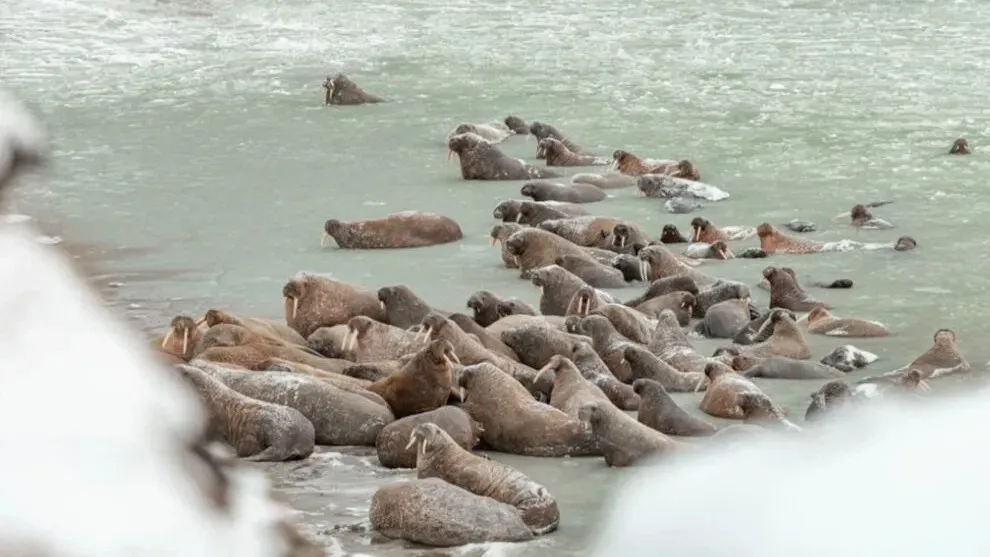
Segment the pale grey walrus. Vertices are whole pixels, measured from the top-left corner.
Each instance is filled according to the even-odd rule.
[[[451,137],[447,144],[450,153],[456,153],[459,158],[462,178],[466,180],[516,180],[558,178],[560,174],[551,170],[534,166],[526,163],[520,159],[510,157],[498,148],[474,133],[466,133]]]
[[[662,433],[648,427],[613,406],[599,402],[584,405],[579,411],[580,419],[590,425],[596,439],[600,445],[607,465],[617,467],[633,466],[652,456],[670,453],[677,449],[675,442]]]
[[[326,78],[323,84],[325,91],[325,106],[330,105],[341,106],[350,105],[373,104],[385,102],[383,98],[366,92],[354,82],[342,73],[337,73]]]
[[[379,461],[385,468],[416,468],[417,456],[417,449],[408,445],[413,429],[420,424],[431,423],[443,429],[455,443],[467,450],[473,449],[480,442],[481,425],[475,421],[461,408],[453,406],[444,406],[437,409],[399,419],[387,425],[378,433],[375,444]]]
[[[568,150],[577,154],[588,154],[588,152],[573,142],[557,129],[553,125],[544,123],[535,120],[530,126],[529,131],[535,137],[538,142],[548,137],[556,139],[565,145]],[[537,151],[537,159],[542,158]]]
[[[395,327],[406,329],[419,323],[431,311],[445,312],[433,308],[420,298],[408,287],[402,284],[380,288],[376,294],[386,315],[386,322]]]
[[[746,369],[741,373],[746,377],[752,378],[757,377],[776,379],[829,379],[840,378],[846,375],[841,371],[828,365],[809,360],[799,360],[783,356],[771,356],[748,368],[745,362],[745,356],[735,356],[732,367],[736,369]]]
[[[386,321],[386,315],[380,304],[376,292],[359,288],[353,285],[327,277],[305,272],[299,272],[283,286],[283,299],[286,323],[306,338],[320,327],[331,327],[335,325],[347,323],[353,316],[364,315],[381,322]]]
[[[433,423],[422,423],[412,430],[408,447],[418,446],[416,468],[418,479],[438,478],[478,495],[511,505],[517,509],[524,523],[538,536],[557,530],[560,518],[557,502],[545,487],[533,481],[517,470],[503,463],[473,454],[456,443],[445,430]]]
[[[464,237],[459,225],[449,217],[422,211],[403,211],[379,218],[348,222],[335,219],[330,219],[325,222],[321,246],[326,246],[332,237],[340,249],[392,249],[421,247],[456,242]]]
[[[547,166],[587,166],[606,165],[610,162],[608,159],[588,154],[579,154],[571,151],[560,141],[552,137],[549,137],[539,140],[537,147],[537,158],[541,159],[545,159]]]
[[[601,189],[593,185],[581,183],[566,185],[543,180],[528,182],[523,185],[520,191],[521,195],[532,199],[537,202],[548,201],[556,201],[576,203],[589,203],[601,201],[607,196]]]
[[[608,171],[602,174],[588,173],[583,173],[577,174],[571,177],[571,183],[584,183],[594,185],[602,189],[618,189],[633,186],[636,182],[635,178],[620,172]]]
[[[405,540],[434,547],[451,547],[474,543],[527,541],[533,538],[533,534],[514,507],[487,497],[479,496],[440,479],[431,478],[387,485],[378,489],[372,498],[369,517],[372,528],[390,538]]]
[[[750,323],[750,298],[733,298],[716,303],[709,307],[706,312],[702,323],[703,335],[712,338],[731,338]]]
[[[638,421],[651,428],[667,435],[686,436],[711,436],[718,430],[715,426],[703,420],[688,413],[675,402],[660,383],[649,379],[638,379],[633,382],[634,391],[641,397],[641,402],[637,417]]]
[[[196,391],[208,410],[210,435],[219,438],[234,448],[238,457],[254,461],[282,461],[308,458],[312,453],[315,445],[315,431],[312,423],[296,409],[253,399],[234,391],[199,368],[182,364],[175,367]]]

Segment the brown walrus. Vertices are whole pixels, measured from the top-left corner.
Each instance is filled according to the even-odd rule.
[[[548,403],[559,410],[576,419],[580,408],[586,404],[600,401],[611,405],[610,400],[601,389],[582,375],[581,371],[568,357],[561,355],[552,356],[547,364],[539,370],[538,376],[548,372],[553,373],[553,388]]]
[[[520,190],[521,195],[532,199],[537,202],[554,201],[574,203],[591,203],[601,201],[606,198],[606,194],[601,189],[594,185],[581,183],[565,185],[548,181],[540,180],[525,183]]]
[[[707,364],[704,371],[710,382],[703,398],[699,405],[702,411],[712,416],[727,419],[744,419],[744,412],[739,406],[739,395],[745,393],[765,394],[754,383],[747,378],[737,373],[729,367],[719,362],[712,362]]]
[[[564,135],[552,125],[534,121],[530,126],[529,132],[539,141],[548,138],[554,138],[562,143],[572,152],[579,154],[589,154],[583,149]],[[537,159],[541,158],[538,152]]]
[[[800,287],[795,278],[793,270],[786,268],[781,268],[770,266],[763,269],[762,274],[770,286],[770,308],[782,308],[797,312],[809,312],[818,307],[829,307],[825,304],[811,297]]]
[[[643,294],[627,301],[625,305],[635,308],[654,298],[675,292],[683,291],[696,295],[700,293],[698,285],[692,278],[681,275],[677,275],[652,281],[649,286]]]
[[[713,244],[720,241],[724,242],[738,240],[743,240],[751,237],[756,234],[756,229],[751,227],[739,226],[715,227],[711,221],[705,218],[695,217],[691,222],[691,226],[693,231],[692,242],[699,243]]]
[[[396,359],[419,349],[419,342],[418,335],[411,331],[382,323],[365,316],[357,316],[350,319],[347,324],[348,330],[342,349],[344,356],[357,363],[362,363]]]
[[[786,235],[778,231],[773,225],[764,222],[757,227],[757,234],[760,240],[760,248],[767,254],[779,253],[802,254],[818,253],[823,251],[825,245],[821,242],[812,241]]]
[[[552,137],[548,137],[543,139],[539,140],[537,147],[537,158],[546,160],[546,166],[587,166],[606,165],[610,161],[594,155],[573,153],[564,143]]]
[[[485,328],[480,326],[475,320],[464,314],[455,313],[448,316],[448,318],[467,334],[472,335],[479,340],[484,347],[494,353],[499,354],[514,361],[520,361],[518,355],[502,341],[500,337],[490,332]],[[501,307],[505,300],[498,305]],[[510,300],[507,302],[514,302]]]
[[[210,361],[235,364],[246,369],[262,370],[270,359],[275,358],[301,363],[329,372],[339,372],[349,363],[344,360],[334,360],[310,353],[308,349],[285,343],[277,342],[267,337],[262,337],[241,326],[228,324],[219,324],[207,330],[204,334],[199,346],[202,350],[195,357]]]
[[[498,303],[502,300],[497,295],[485,290],[474,292],[467,300],[466,307],[472,310],[474,319],[479,326],[487,327],[501,318],[497,310]]]
[[[589,257],[581,247],[551,232],[536,228],[527,228],[514,233],[505,241],[505,246],[508,252],[515,257],[519,268],[524,271],[553,265],[556,258],[565,255],[572,255],[576,257]]]
[[[530,279],[533,284],[541,289],[541,296],[539,304],[539,311],[544,316],[564,316],[575,293],[581,288],[588,285],[574,274],[555,264],[536,268],[530,273]],[[596,294],[600,298],[599,303],[607,303],[614,302],[613,298],[603,292],[596,290]]]
[[[691,267],[680,259],[663,244],[648,245],[640,251],[638,256],[643,266],[643,275],[648,281],[652,281],[677,275],[683,275],[693,279],[698,287],[710,285],[715,282],[715,278]]]
[[[188,316],[179,315],[172,319],[167,333],[159,340],[154,340],[154,347],[168,354],[173,355],[183,361],[188,361],[194,357],[196,347],[201,338],[201,332],[196,322]]]
[[[825,384],[811,395],[811,400],[805,414],[805,422],[811,422],[818,421],[841,408],[853,403],[854,399],[852,387],[840,380],[834,380]]]
[[[315,432],[312,423],[296,409],[260,401],[243,395],[231,389],[202,370],[192,366],[181,364],[175,367],[180,374],[197,391],[209,414],[209,426],[212,436],[216,436],[234,448],[238,457],[254,461],[281,461],[307,458],[313,453],[315,442]]]
[[[498,243],[501,249],[501,256],[504,266],[511,269],[519,267],[515,257],[508,251],[506,241],[515,233],[525,228],[524,226],[513,223],[501,223],[493,226],[490,233],[490,245],[494,247]]]
[[[639,397],[633,390],[631,386],[620,381],[614,376],[602,359],[590,344],[586,342],[575,343],[571,348],[570,358],[580,371],[583,376],[602,391],[615,407],[627,411],[633,411],[639,408],[640,401]]]
[[[895,227],[889,222],[875,217],[866,205],[858,204],[853,207],[849,213],[850,217],[850,224],[855,227],[865,229],[887,229]]]
[[[416,468],[417,458],[417,449],[408,446],[412,431],[417,426],[424,423],[432,423],[443,429],[460,446],[468,450],[473,449],[480,441],[481,425],[475,421],[461,408],[454,406],[444,406],[431,411],[408,416],[388,424],[378,433],[375,445],[380,464],[387,468]]]
[[[624,174],[632,176],[639,176],[645,174],[667,174],[668,169],[677,165],[675,161],[670,160],[656,161],[660,164],[655,164],[649,165],[644,161],[635,155],[624,150],[616,150],[613,154],[613,164],[616,169]]]
[[[698,243],[690,245],[685,249],[684,254],[689,257],[696,259],[703,259],[726,260],[735,258],[734,254],[731,250],[726,242],[719,240],[712,244]]]
[[[306,346],[307,339],[287,325],[259,318],[237,316],[221,310],[211,308],[206,311],[200,322],[204,322],[210,328],[219,324],[232,324],[244,327],[257,334],[276,339],[295,345]]]
[[[806,360],[811,358],[811,351],[803,334],[787,310],[774,308],[762,328],[772,328],[772,333],[769,338],[764,341],[746,346],[740,350],[740,354],[746,356],[755,365],[759,360],[773,356],[784,356],[799,360]]]
[[[370,104],[385,102],[383,98],[366,92],[343,73],[338,73],[327,77],[323,84],[325,91],[325,105],[337,105],[335,106]]]
[[[904,376],[911,370],[917,370],[921,372],[921,379],[930,379],[954,373],[971,371],[971,366],[959,350],[956,341],[956,334],[950,329],[938,329],[933,336],[933,346],[923,354],[901,369],[886,373],[879,377]]]
[[[876,321],[871,321],[849,318],[837,318],[823,307],[819,306],[811,310],[808,315],[808,329],[810,333],[834,336],[841,336],[862,338],[888,336],[890,332],[885,325]]]
[[[359,288],[347,283],[311,273],[301,272],[288,281],[283,288],[283,301],[286,323],[306,338],[320,327],[329,327],[345,323],[354,316],[363,315],[385,323],[386,315],[378,300],[376,292]]]
[[[519,159],[509,157],[496,146],[486,141],[478,135],[471,133],[452,136],[447,142],[449,153],[456,153],[459,159],[462,178],[466,180],[518,180],[556,178],[562,176],[557,172],[528,164]]]
[[[574,217],[563,219],[553,219],[544,221],[539,224],[538,228],[552,233],[580,246],[589,247],[600,245],[603,239],[607,237],[614,226],[622,221],[609,217],[590,216]],[[614,253],[609,252],[610,257],[614,257]]]
[[[416,470],[418,479],[438,478],[478,495],[487,497],[511,505],[517,509],[524,523],[538,536],[557,530],[560,518],[557,502],[545,487],[533,481],[516,469],[497,461],[471,453],[460,446],[444,429],[433,423],[422,423],[413,429],[407,447],[417,446]]]
[[[697,373],[702,372],[711,359],[704,357],[694,349],[684,332],[679,325],[673,310],[664,310],[657,317],[658,324],[647,347],[650,352],[682,373]],[[665,384],[665,388],[671,388]]]
[[[607,465],[617,467],[632,466],[652,456],[669,453],[677,449],[676,443],[661,432],[650,428],[609,404],[598,402],[584,405],[579,411],[580,419],[590,425],[594,436],[600,445]]]
[[[459,363],[451,344],[444,340],[435,340],[420,351],[396,373],[369,386],[368,390],[382,396],[388,404],[396,418],[433,410],[444,405],[450,397],[453,383],[451,371],[455,363]]]
[[[621,304],[610,303],[601,305],[589,313],[604,316],[611,322],[617,332],[626,338],[640,344],[648,343],[656,323],[640,311]]]
[[[964,138],[959,138],[954,141],[952,146],[949,151],[949,154],[956,155],[966,155],[971,154],[968,144],[967,140]]]
[[[332,237],[340,249],[392,249],[421,247],[456,242],[464,237],[459,225],[449,217],[422,211],[403,211],[378,218],[351,222],[332,219],[325,222],[321,246],[325,246]]]
[[[586,342],[590,343],[591,339],[582,335],[572,334],[553,328],[546,324],[540,325],[529,325],[507,330],[501,333],[501,340],[518,354],[521,361],[527,365],[536,369],[540,369],[548,363],[553,356],[570,353],[572,349],[577,343]]]
[[[595,288],[620,288],[626,285],[622,272],[614,268],[606,266],[594,260],[584,257],[576,257],[572,255],[565,255],[554,260],[554,264],[565,269],[581,279],[588,285]]]
[[[797,431],[801,431],[801,428],[794,424],[786,417],[785,412],[781,409],[764,393],[742,392],[736,395],[737,404],[742,411],[744,422],[770,428]]]
[[[462,407],[483,426],[482,439],[495,450],[512,454],[549,457],[593,455],[597,453],[597,445],[585,424],[548,405],[536,401],[520,383],[491,364],[486,362],[462,368],[458,382],[464,390],[465,399]]]
[[[389,538],[406,540],[420,544],[437,547],[453,547],[476,543],[499,542],[518,542],[530,540],[534,535],[514,507],[487,497],[479,496],[441,479],[431,478],[390,484],[379,488],[372,497],[369,515],[371,527]]]
[[[377,291],[377,296],[385,311],[387,323],[393,326],[406,329],[419,323],[423,317],[432,311],[444,312],[433,308],[415,294],[411,289],[404,285],[396,285],[381,288]]]
[[[703,420],[688,413],[675,402],[661,384],[650,379],[638,379],[633,382],[634,391],[641,397],[641,404],[637,416],[637,420],[647,426],[666,435],[687,436],[711,436],[718,430],[715,426]]]

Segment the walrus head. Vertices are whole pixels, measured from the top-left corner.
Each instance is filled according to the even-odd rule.
[[[574,315],[585,316],[591,311],[595,298],[596,293],[594,288],[588,285],[583,285],[572,295],[571,304],[572,307],[576,302],[576,307],[573,307]]]
[[[605,411],[600,405],[600,403],[591,403],[581,406],[578,412],[578,420],[586,423],[594,427],[598,426],[601,423],[605,416]]]
[[[566,147],[557,139],[550,137],[545,137],[547,138],[540,139],[537,145],[537,158],[545,158],[562,152],[562,147],[565,151]]]
[[[738,353],[733,356],[731,362],[731,368],[736,371],[740,372],[748,370],[760,363],[760,359],[743,353]]]
[[[823,319],[827,319],[832,317],[831,313],[823,306],[815,306],[808,314],[807,319],[809,323],[812,323],[819,320]]]
[[[663,244],[683,243],[688,243],[688,239],[681,234],[675,225],[671,224],[667,224],[663,226],[660,240]]]
[[[298,313],[298,308],[300,300],[305,296],[307,289],[307,285],[305,279],[292,279],[283,286],[283,303],[286,322],[289,323],[297,317]]]
[[[697,242],[701,241],[702,232],[706,231],[713,225],[709,220],[699,217],[695,217],[690,224],[693,230],[691,241],[693,242]]]
[[[677,163],[675,171],[670,175],[677,177],[692,180],[696,180],[700,179],[700,174],[690,161],[686,160],[682,160]]]
[[[951,347],[952,349],[956,349],[956,336],[953,330],[949,329],[938,329],[933,336],[933,341],[936,346],[940,346]]]
[[[447,318],[440,314],[435,312],[431,312],[425,316],[421,322],[421,331],[417,334],[417,338],[421,336],[424,342],[434,339],[443,339],[450,338],[454,332],[450,329],[454,326]]]
[[[949,154],[967,155],[971,153],[970,152],[966,138],[957,138],[950,149]]]
[[[194,348],[199,337],[199,332],[198,323],[188,316],[180,315],[175,317],[171,320],[169,328],[161,344],[161,348],[165,351],[180,357],[188,361],[192,355],[192,349]],[[181,352],[177,351],[171,341],[181,339]]]
[[[734,258],[734,255],[725,241],[720,240],[712,244],[710,248],[713,259],[726,260]]]
[[[496,305],[496,314],[501,318],[511,315],[537,315],[534,309],[519,300],[515,299],[506,299],[499,301]]]
[[[541,140],[545,138],[558,135],[556,129],[551,125],[543,123],[535,120],[530,126],[529,131],[537,140]]]
[[[432,341],[422,352],[423,356],[429,360],[434,366],[448,371],[452,370],[455,364],[460,365],[460,361],[456,354],[453,346],[449,341],[442,339],[438,339]]]
[[[621,223],[614,225],[611,231],[612,239],[612,246],[619,248],[624,248],[629,241],[631,232],[627,224]],[[608,233],[603,230],[602,233],[607,237]]]
[[[757,228],[757,236],[761,238],[772,237],[778,234],[778,232],[772,224],[764,222],[760,224]]]
[[[685,189],[683,184],[679,182],[674,177],[664,174],[643,174],[638,176],[636,183],[636,195],[639,197],[647,197],[665,199],[683,198]],[[632,170],[626,170],[628,174]]]
[[[430,422],[417,424],[412,430],[410,434],[409,441],[405,448],[407,450],[417,446],[417,455],[422,456],[428,455],[435,450],[446,447],[450,444],[454,442],[446,432],[441,427],[434,423]],[[421,460],[418,456],[417,463]]]
[[[867,221],[873,218],[872,213],[867,208],[867,207],[861,204],[857,204],[850,211],[851,222],[854,224],[859,224]]]
[[[197,321],[197,325],[206,324],[208,329],[217,325],[226,323],[231,324],[241,324],[227,313],[219,309],[211,308],[206,311],[201,319]]]
[[[912,237],[908,236],[902,236],[898,238],[894,246],[894,250],[899,251],[908,251],[912,250],[917,246],[916,241]]]
[[[574,334],[584,334],[582,327],[582,319],[580,316],[572,315],[566,317],[564,323],[564,328],[566,332]]]
[[[209,328],[203,335],[200,344],[203,351],[207,350],[214,347],[233,347],[251,344],[256,342],[266,344],[274,344],[274,341],[261,337],[242,326],[228,323],[222,323]]]
[[[851,387],[841,380],[835,380],[827,383],[811,395],[811,402],[805,414],[805,421],[813,421],[819,419],[824,413],[832,408],[836,405],[849,400],[852,396],[852,391]]]
[[[612,267],[622,272],[623,278],[626,282],[643,281],[642,268],[641,262],[635,255],[621,254],[612,262]]]
[[[322,248],[327,246],[330,238],[334,238],[336,242],[340,234],[344,233],[345,226],[342,221],[335,219],[330,219],[325,222],[324,229],[320,244]]]
[[[359,340],[364,337],[371,328],[375,326],[376,322],[372,319],[366,316],[354,316],[347,323],[348,331],[344,339],[342,347],[342,351],[346,354],[356,350]]]
[[[750,392],[744,392],[736,394],[736,402],[742,411],[744,416],[744,420],[750,421],[755,420],[778,419],[783,417],[770,398],[766,395],[762,393]]]
[[[528,244],[528,239],[526,235],[517,232],[508,237],[505,241],[505,249],[511,255],[519,257],[525,252]]]
[[[529,135],[529,128],[523,119],[517,116],[511,115],[504,118],[504,124],[517,135]]]
[[[533,198],[536,193],[536,185],[532,183],[527,183],[522,186],[520,190],[520,194],[525,197]]]
[[[690,315],[693,314],[695,306],[697,302],[695,295],[689,292],[685,291],[678,292],[680,300],[679,307]]]
[[[514,223],[501,223],[493,226],[490,233],[490,244],[493,248],[498,243],[504,242],[509,237],[523,228],[523,227]]]
[[[717,378],[723,375],[729,374],[735,372],[728,366],[719,362],[709,362],[704,369],[704,373],[710,382],[714,383]]]
[[[487,308],[496,305],[501,300],[495,295],[488,291],[482,290],[474,293],[469,297],[466,303],[466,307],[472,310],[476,316]]]
[[[519,221],[519,211],[521,202],[517,200],[507,200],[499,203],[493,211],[493,217],[504,222]]]
[[[448,139],[448,160],[454,153],[461,155],[469,151],[489,144],[482,137],[473,133],[469,132],[454,135]]]
[[[643,269],[642,275],[646,281],[651,281],[665,277],[665,273],[671,265],[676,263],[676,258],[667,248],[662,245],[653,245],[645,248],[639,252],[638,256],[642,263]]]
[[[323,84],[325,91],[325,106],[336,103],[345,90],[356,86],[347,76],[342,73],[338,73],[334,75],[327,76]]]

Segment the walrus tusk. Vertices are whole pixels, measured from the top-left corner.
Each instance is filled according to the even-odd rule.
[[[183,349],[182,353],[183,355],[187,354],[190,331],[187,327],[186,329],[185,327],[183,337]]]
[[[458,357],[455,352],[450,352],[448,356],[447,357],[454,363],[458,365],[462,364],[461,363]]]
[[[494,247],[496,244],[496,239],[494,236],[490,236],[490,247]]]
[[[537,372],[533,379],[533,383],[535,384],[543,374],[551,368],[551,364],[549,363],[548,363],[537,371]]]
[[[519,223],[521,219],[521,213],[517,213],[517,215],[515,221],[517,223]]]
[[[619,248],[624,248],[625,242],[625,236],[623,236],[619,238]]]
[[[649,265],[645,260],[641,260],[640,270],[643,280],[649,282],[650,280]]]
[[[928,383],[926,381],[922,380],[923,381],[920,381],[918,385],[919,389],[920,389],[926,392],[931,392],[932,390]]]
[[[646,195],[644,191],[640,189],[637,189],[635,195],[638,197],[646,197]]]
[[[696,385],[694,392],[699,392],[707,379],[707,377],[706,376],[702,376],[702,377]]]
[[[349,352],[353,349],[356,349],[357,337],[357,330],[353,329],[349,329],[344,338],[342,349],[345,353]]]
[[[726,254],[728,259],[735,258],[735,256],[731,249],[727,248],[726,247],[725,252]]]
[[[324,231],[322,235],[320,243],[321,247],[325,247],[328,245],[328,241],[330,237],[328,233]]]
[[[454,153],[455,152],[451,149],[448,149],[447,156],[447,160],[449,161],[453,155]]]
[[[425,343],[429,341],[430,335],[432,331],[431,327],[427,326],[423,326],[421,330],[417,333],[414,342]]]
[[[851,211],[847,211],[836,215],[832,218],[832,221],[836,221],[842,218],[849,217],[851,216]]]
[[[174,332],[174,327],[170,327],[161,344],[161,349],[165,349],[168,344],[171,340],[173,336]]]
[[[294,297],[285,296],[283,299],[284,311],[287,321],[291,319],[295,319],[297,314],[298,306],[298,299]],[[291,313],[289,310],[289,300],[292,300],[292,306]]]
[[[406,445],[405,450],[407,450],[413,447],[417,440],[417,438],[416,434],[412,433],[411,432],[409,443]]]

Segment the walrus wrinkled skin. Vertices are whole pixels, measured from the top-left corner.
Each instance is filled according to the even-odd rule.
[[[738,395],[745,393],[765,394],[752,381],[737,373],[729,367],[719,362],[712,362],[706,365],[704,372],[710,382],[703,398],[699,405],[702,411],[712,416],[727,419],[744,419],[744,410],[738,406]]]
[[[617,171],[606,171],[602,174],[590,173],[583,173],[577,174],[571,177],[571,183],[585,183],[597,186],[602,189],[619,189],[629,187],[635,185],[635,179],[632,177]]]
[[[652,429],[612,406],[598,402],[584,405],[579,411],[579,418],[590,425],[596,439],[600,445],[607,465],[615,467],[633,466],[651,457],[677,451],[676,443],[661,432]]]
[[[797,312],[809,312],[818,307],[828,307],[824,303],[809,296],[798,284],[792,270],[788,268],[779,268],[771,266],[763,269],[762,274],[770,285],[770,308],[782,308]]]
[[[641,397],[641,404],[637,416],[637,420],[647,426],[666,435],[687,436],[711,436],[717,431],[716,427],[709,423],[688,413],[675,402],[660,383],[649,379],[638,379],[633,382],[634,391]]]
[[[466,315],[458,313],[448,315],[448,319],[454,323],[468,335],[472,335],[477,338],[484,347],[490,351],[510,359],[516,362],[520,361],[519,356],[509,347],[503,342],[499,336],[489,332],[486,328],[482,327],[472,318]],[[522,303],[515,300],[500,301],[497,308],[501,309],[504,305],[511,305],[517,302],[522,305]],[[536,311],[532,311],[529,315],[535,315]],[[505,315],[515,314],[510,312]]]
[[[733,298],[716,303],[708,308],[701,323],[701,333],[710,338],[732,338],[750,322],[750,298]]]
[[[417,460],[417,448],[409,446],[410,436],[416,426],[426,423],[434,424],[444,430],[455,443],[467,450],[473,449],[480,441],[481,425],[473,420],[463,409],[453,406],[444,406],[431,411],[413,415],[392,422],[381,429],[377,436],[375,444],[380,464],[387,468],[416,468]]]
[[[451,344],[445,340],[436,340],[421,350],[398,372],[369,386],[368,390],[380,395],[388,404],[396,418],[400,418],[436,409],[444,405],[450,396],[453,384],[452,371],[455,362],[459,363]]]
[[[247,397],[269,403],[296,409],[311,422],[315,432],[315,443],[319,445],[348,446],[373,446],[381,429],[395,419],[389,409],[358,394],[339,389],[324,381],[298,373],[271,371],[238,371],[210,365],[209,374],[231,389]]]
[[[732,365],[733,369],[740,371],[746,377],[752,378],[759,377],[773,379],[788,379],[793,380],[816,379],[832,379],[844,377],[844,373],[836,368],[817,362],[806,360],[799,360],[783,356],[772,356],[761,361],[753,366],[749,366],[745,356],[739,355],[734,357]]]
[[[502,300],[496,295],[486,290],[482,290],[474,293],[469,297],[466,303],[466,307],[472,310],[474,319],[480,326],[487,327],[501,318],[497,312],[497,304]]]
[[[552,138],[557,140],[564,144],[571,152],[581,155],[590,154],[573,142],[553,126],[542,122],[534,121],[530,126],[529,132],[537,139],[537,142],[547,138]],[[537,159],[543,158],[537,152]]]
[[[699,288],[697,283],[690,277],[682,275],[677,275],[654,280],[642,295],[625,302],[625,305],[636,308],[651,299],[668,294],[681,291],[690,293],[694,295],[699,294]]]
[[[482,439],[495,450],[512,454],[547,457],[595,455],[597,451],[597,445],[585,424],[548,405],[536,401],[522,385],[507,374],[486,362],[462,368],[458,381],[460,387],[464,389],[466,399],[462,407],[484,428]]]
[[[889,336],[890,332],[884,324],[877,322],[851,318],[839,318],[831,314],[827,309],[819,306],[811,310],[808,315],[808,332],[815,334],[862,338]]]
[[[604,244],[618,220],[613,218],[594,216],[586,216],[547,220],[540,223],[538,228],[555,234],[577,245],[584,247],[596,247]],[[609,264],[614,256],[614,252],[609,251],[605,253],[609,259]]]
[[[263,370],[270,359],[276,358],[307,365],[328,372],[339,372],[348,364],[346,360],[334,360],[317,355],[309,349],[280,342],[274,342],[266,337],[261,337],[238,325],[222,324],[210,328],[204,333],[195,358],[232,364],[251,370]]]
[[[622,272],[614,268],[603,265],[593,260],[583,257],[576,257],[572,255],[566,255],[555,259],[554,264],[563,268],[577,276],[589,285],[595,288],[622,288],[627,284]]]
[[[486,141],[492,144],[498,144],[515,134],[500,122],[487,124],[461,123],[454,128],[447,136],[447,140],[454,136],[469,133],[477,135]]]
[[[733,281],[724,281],[700,292],[695,297],[695,302],[692,316],[696,318],[704,318],[709,308],[720,302],[733,299],[738,299],[749,300],[751,296],[748,286],[742,283]]]
[[[624,346],[623,353],[625,360],[629,365],[631,376],[634,381],[640,379],[649,379],[658,383],[670,392],[695,392],[704,388],[707,383],[707,377],[701,372],[685,372],[681,371],[654,354],[646,348],[632,344]]]
[[[531,540],[534,535],[514,507],[487,497],[479,496],[440,479],[432,478],[392,484],[378,489],[372,498],[369,515],[372,528],[390,538],[404,540],[435,547],[452,547],[474,543],[497,542],[517,542]]]
[[[766,340],[746,346],[739,352],[747,357],[755,364],[759,360],[775,355],[788,357],[800,360],[806,360],[811,358],[811,351],[803,334],[792,317],[792,313],[787,310],[774,308],[763,326],[764,330],[771,329],[772,333]]]
[[[347,283],[309,273],[300,272],[283,286],[283,298],[286,323],[306,338],[320,327],[329,327],[345,323],[354,316],[363,315],[384,323],[387,317],[379,302],[376,292],[362,289]]]
[[[519,180],[557,178],[560,174],[551,170],[530,165],[519,159],[509,157],[498,148],[472,132],[451,137],[447,143],[449,151],[458,155],[460,164],[462,178],[466,180]]]
[[[529,325],[501,332],[501,339],[518,354],[521,361],[525,364],[538,370],[542,368],[556,355],[569,354],[575,345],[582,342],[591,342],[591,338],[581,335],[573,334],[558,330],[544,324],[545,325]]]
[[[556,501],[545,487],[533,481],[517,470],[503,463],[473,454],[460,446],[441,427],[431,423],[422,423],[413,429],[409,445],[418,447],[416,469],[418,479],[438,478],[478,495],[511,505],[517,509],[524,523],[538,536],[558,529],[560,516]]]
[[[546,160],[546,166],[586,166],[605,165],[609,163],[607,159],[587,154],[580,154],[572,152],[560,141],[552,137],[548,137],[543,139],[539,140],[537,147],[537,158]]]
[[[580,183],[567,185],[546,181],[532,181],[523,185],[520,190],[521,195],[532,199],[537,202],[554,201],[577,203],[591,203],[601,201],[606,198],[606,194],[599,188],[593,185]]]
[[[519,205],[518,213],[516,221],[520,224],[532,226],[537,226],[546,221],[558,219],[566,219],[578,217],[587,216],[588,212],[582,209],[580,204],[570,203],[571,202],[548,201],[541,202],[533,201],[521,201]]]
[[[364,316],[355,316],[348,321],[348,333],[344,341],[342,351],[345,356],[356,363],[365,363],[397,359],[419,349],[417,334],[411,331],[383,323]]]
[[[217,437],[233,447],[238,457],[253,461],[279,461],[305,459],[312,454],[315,444],[315,434],[313,424],[296,409],[252,399],[231,389],[202,370],[192,366],[181,364],[175,367],[181,376],[196,390],[208,413],[211,436]]]
[[[548,372],[553,374],[553,388],[548,404],[574,418],[578,418],[579,409],[588,403],[601,402],[611,404],[608,398],[601,389],[582,375],[581,371],[568,357],[561,355],[554,355],[539,371],[540,375]]]
[[[693,268],[682,261],[663,244],[648,245],[637,254],[644,267],[644,274],[647,280],[654,281],[658,279],[679,275],[684,275],[693,279],[697,286],[708,286],[715,282],[715,278]]]
[[[403,211],[380,218],[349,222],[332,219],[326,221],[321,246],[325,246],[332,237],[340,249],[392,249],[421,247],[454,242],[463,239],[463,234],[458,224],[450,218],[432,213],[417,211]]]
[[[386,102],[383,98],[366,92],[343,73],[338,73],[327,77],[323,84],[325,91],[325,106],[329,105],[342,106],[351,105],[372,104]]]
[[[949,154],[954,155],[967,155],[971,154],[968,144],[967,140],[964,138],[958,138],[953,144],[949,151]]]

